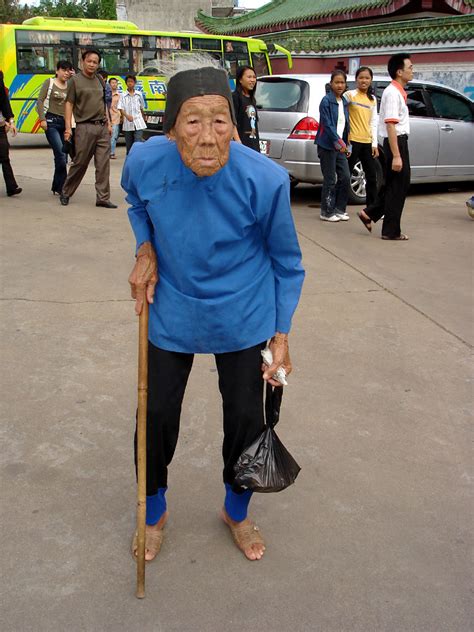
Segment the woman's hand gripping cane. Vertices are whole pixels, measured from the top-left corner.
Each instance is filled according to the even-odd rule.
[[[153,303],[155,288],[159,278],[158,274],[156,254],[152,246],[151,242],[144,242],[140,247],[137,252],[135,265],[129,277],[128,281],[131,287],[131,297],[136,300],[135,307],[135,314],[140,315],[146,295],[147,303]]]

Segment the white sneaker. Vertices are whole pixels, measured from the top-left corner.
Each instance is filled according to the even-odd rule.
[[[340,217],[338,215],[334,214],[330,216],[326,216],[321,214],[320,216],[320,220],[324,221],[333,222],[338,222],[340,221]]]
[[[336,213],[336,216],[342,221],[348,221],[350,218],[349,214],[346,212],[342,213]]]

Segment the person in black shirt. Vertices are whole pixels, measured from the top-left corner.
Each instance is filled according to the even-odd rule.
[[[255,91],[257,79],[254,70],[249,66],[244,65],[239,67],[236,74],[236,89],[233,93],[233,101],[237,124],[234,130],[234,135],[232,139],[260,152],[258,126],[258,117],[255,98]]]

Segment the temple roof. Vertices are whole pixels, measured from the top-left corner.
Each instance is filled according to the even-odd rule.
[[[474,39],[474,14],[436,18],[422,18],[402,21],[333,29],[313,29],[293,30],[264,35],[262,39],[268,44],[275,43],[282,45],[293,53],[328,52],[343,50],[359,49],[394,48],[400,46],[428,46],[438,43],[446,43],[465,42]]]
[[[415,5],[412,10],[416,11],[419,3],[412,0],[273,0],[260,8],[240,16],[229,18],[215,18],[207,15],[200,10],[195,20],[198,27],[208,33],[249,35],[324,25],[326,23],[342,22],[354,19],[369,19],[384,16],[390,16],[411,4]],[[471,13],[474,6],[474,0],[423,0],[423,10],[429,10],[427,3],[431,5],[431,9],[443,7],[447,13],[456,13],[467,14]]]

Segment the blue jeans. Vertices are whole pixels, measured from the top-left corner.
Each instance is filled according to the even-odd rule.
[[[318,155],[320,159],[321,170],[324,178],[321,197],[321,215],[329,217],[337,213],[345,213],[348,200],[350,181],[350,174],[347,156],[339,151],[324,149],[318,145]]]
[[[64,117],[50,113],[46,114],[47,129],[45,133],[48,141],[53,151],[55,168],[51,190],[60,194],[67,176],[67,156],[63,151],[65,124]]]
[[[131,131],[124,131],[124,134],[126,146],[126,154],[128,154],[134,142],[142,142],[143,130],[133,130]]]
[[[121,125],[119,124],[115,124],[117,125],[113,125],[113,128],[111,138],[111,155],[115,155],[116,145],[120,132]]]

